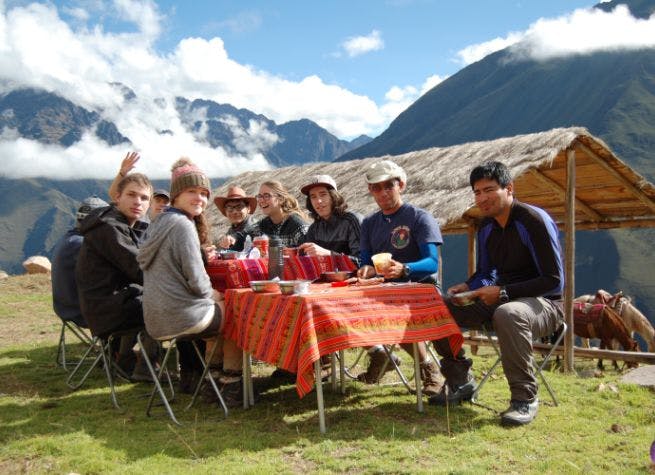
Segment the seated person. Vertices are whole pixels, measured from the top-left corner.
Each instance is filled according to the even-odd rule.
[[[304,243],[299,246],[302,252],[310,256],[315,255],[345,254],[349,256],[357,266],[359,259],[360,237],[360,229],[361,217],[351,212],[346,211],[348,206],[343,197],[338,191],[336,183],[330,175],[318,175],[311,178],[309,182],[301,188],[301,192],[307,196],[306,207],[314,221],[309,227],[304,239]]]
[[[405,171],[393,161],[383,160],[372,164],[367,168],[365,177],[370,192],[380,209],[365,218],[362,223],[360,253],[362,265],[358,272],[358,277],[369,278],[375,276],[376,272],[372,265],[372,255],[379,253],[390,253],[393,257],[383,271],[384,279],[395,281],[436,282],[433,277],[438,270],[438,259],[437,246],[442,244],[440,229],[434,217],[424,210],[403,202],[402,194],[406,188],[407,180]],[[443,385],[443,379],[435,363],[429,360],[425,343],[418,344],[423,392],[429,396],[439,394]],[[369,366],[366,372],[358,376],[359,380],[369,383],[376,383],[382,375],[381,371],[387,359],[386,354],[380,350],[373,349]],[[400,345],[413,357],[413,348],[411,344]]]
[[[226,196],[221,196],[214,198],[214,203],[222,214],[227,217],[230,222],[230,227],[225,235],[220,238],[218,242],[218,246],[223,249],[238,251],[243,251],[246,236],[254,237],[260,234],[253,218],[253,214],[257,206],[257,201],[255,197],[246,195],[245,191],[237,185],[230,185]]]
[[[182,158],[173,165],[171,183],[171,205],[149,226],[147,239],[141,247],[137,259],[144,273],[144,315],[147,331],[156,339],[167,339],[187,335],[215,339],[221,331],[223,324],[224,307],[222,295],[213,289],[204,267],[202,249],[209,240],[209,228],[204,214],[211,191],[210,182],[206,174],[187,158]],[[183,345],[179,342],[178,349],[180,356],[180,391],[192,394],[200,379],[203,368],[191,344]],[[237,395],[241,383],[234,381],[230,390],[223,389],[226,400],[232,405],[241,403]],[[223,347],[224,352],[232,351],[239,360],[239,371],[241,351],[234,344]]]
[[[80,310],[77,286],[75,278],[75,268],[79,251],[83,241],[83,237],[79,230],[81,223],[94,209],[110,206],[106,202],[96,196],[92,196],[83,201],[76,214],[76,225],[60,238],[53,251],[51,276],[52,284],[53,310],[64,321],[71,321],[81,327],[88,328]]]
[[[542,209],[519,202],[514,196],[512,178],[506,166],[499,162],[487,162],[471,170],[470,181],[476,204],[485,217],[478,230],[478,248],[477,271],[465,282],[448,288],[449,295],[471,290],[476,301],[472,305],[460,306],[456,295],[445,300],[458,325],[465,327],[475,327],[491,323],[498,339],[503,369],[510,388],[511,396],[509,408],[501,414],[501,424],[511,426],[528,424],[536,417],[538,406],[537,383],[533,368],[532,338],[550,335],[560,326],[563,316],[561,296],[564,284],[563,267],[556,223]],[[447,340],[436,340],[433,345],[442,357],[441,364],[447,385],[442,392],[430,399],[430,403],[440,405],[459,403],[464,400],[470,400],[475,389],[475,383],[470,372],[472,361],[464,356],[463,348],[457,355],[453,355]]]
[[[135,173],[126,175],[118,184],[114,204],[89,215],[81,224],[80,231],[84,238],[76,266],[76,276],[81,312],[94,336],[105,338],[113,332],[135,330],[132,336],[121,338],[120,356],[130,355],[135,342],[137,329],[143,327],[142,296],[143,275],[136,260],[139,245],[148,224],[142,220],[148,210],[153,187],[145,174]],[[150,375],[145,362],[139,358],[132,374],[132,379],[137,381],[150,380]],[[146,336],[144,344],[146,351],[155,362],[158,351],[158,343]]]
[[[297,201],[279,181],[268,181],[261,184],[256,198],[261,211],[265,216],[258,224],[259,233],[266,235],[270,238],[279,238],[282,247],[297,247],[304,241],[304,237],[307,232],[308,225],[305,213],[300,209]]]
[[[149,211],[149,217],[151,221],[162,212],[168,206],[170,202],[170,198],[169,194],[166,190],[162,189],[158,189],[153,192],[152,204]]]

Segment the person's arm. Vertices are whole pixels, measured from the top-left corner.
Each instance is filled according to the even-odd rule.
[[[175,255],[179,258],[179,262],[183,273],[190,290],[193,294],[201,298],[211,299],[213,294],[213,289],[209,278],[204,266],[200,246],[196,229],[190,222],[181,222],[175,226],[171,236],[175,243],[176,250]]]
[[[527,245],[532,255],[535,265],[539,272],[539,276],[529,280],[505,285],[507,293],[510,299],[524,297],[533,297],[547,295],[561,295],[563,290],[563,269],[557,227],[547,215],[540,218],[532,216],[517,224],[518,227],[524,226],[528,237]],[[540,212],[545,214],[544,210],[539,210]]]
[[[486,286],[494,285],[497,279],[497,272],[495,268],[492,268],[486,246],[486,241],[492,229],[493,224],[489,223],[481,228],[478,232],[477,239],[478,243],[477,248],[477,257],[476,272],[467,279],[465,283],[469,289],[474,290]]]
[[[141,158],[138,152],[128,152],[122,162],[119,170],[117,174],[111,184],[108,191],[109,196],[112,201],[116,202],[118,194],[118,185],[121,180],[136,166],[136,162]]]

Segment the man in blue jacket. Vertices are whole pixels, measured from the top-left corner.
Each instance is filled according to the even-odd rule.
[[[88,327],[81,313],[78,297],[78,292],[75,277],[75,268],[83,237],[80,232],[80,225],[83,219],[94,209],[109,206],[108,203],[96,196],[92,196],[83,201],[76,214],[76,225],[62,236],[55,246],[52,261],[52,286],[53,308],[58,317],[65,321],[71,321],[81,327]]]
[[[478,256],[476,273],[465,282],[449,287],[446,302],[458,324],[465,327],[478,327],[482,324],[491,324],[498,338],[503,368],[510,387],[511,397],[509,408],[501,414],[501,424],[509,426],[528,424],[535,418],[538,409],[537,384],[533,368],[532,339],[552,334],[561,324],[563,317],[561,301],[564,283],[563,268],[557,226],[544,210],[518,201],[514,196],[512,178],[506,166],[499,162],[487,162],[471,171],[470,180],[476,204],[485,218],[481,223],[478,232]],[[430,403],[440,405],[470,400],[476,385],[469,371],[472,361],[464,357],[464,350],[453,356],[446,339],[433,342],[437,351],[443,357],[441,367],[447,383],[442,392],[430,399]],[[468,305],[456,294],[470,290],[469,298],[474,298],[474,304]]]

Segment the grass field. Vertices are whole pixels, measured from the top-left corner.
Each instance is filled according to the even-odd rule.
[[[113,409],[106,383],[100,370],[79,391],[71,392],[65,384],[65,371],[54,363],[59,324],[51,309],[50,285],[48,276],[18,276],[0,281],[0,473],[385,473],[655,473],[648,451],[655,438],[655,396],[650,389],[619,383],[620,375],[611,370],[599,377],[566,375],[555,371],[547,374],[560,399],[560,407],[553,407],[545,390],[540,395],[543,401],[536,422],[526,427],[507,429],[498,426],[498,416],[491,410],[468,404],[447,410],[428,405],[424,414],[417,413],[414,398],[401,386],[367,386],[354,382],[348,383],[345,395],[334,394],[325,386],[328,433],[319,434],[314,392],[301,400],[290,385],[267,390],[252,410],[234,409],[226,420],[216,407],[200,403],[186,413],[183,409],[189,398],[181,395],[173,406],[184,426],[174,426],[159,406],[151,418],[145,415],[147,385],[122,383],[117,389],[123,412]],[[497,410],[506,409],[508,392],[502,370],[484,389],[483,402]],[[492,362],[491,356],[477,356],[474,365],[477,378]],[[589,369],[590,362],[576,361],[580,375],[593,374]],[[257,365],[258,374],[268,374],[273,368]],[[405,366],[409,366],[409,357],[404,355]]]

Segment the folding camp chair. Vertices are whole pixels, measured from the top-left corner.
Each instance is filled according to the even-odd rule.
[[[61,319],[62,323],[58,344],[58,348],[56,356],[56,364],[64,368],[64,370],[69,371],[69,366],[77,366],[79,360],[74,362],[67,360],[66,339],[67,330],[71,333],[84,345],[86,350],[95,349],[96,342],[90,334],[87,328],[80,326],[72,320],[67,320]],[[85,351],[84,358],[88,357],[91,351]]]
[[[562,341],[567,329],[566,322],[562,321],[560,327],[555,333],[556,339],[551,348],[544,358],[540,365],[536,366],[536,372],[543,382],[547,389],[552,399],[555,406],[558,406],[558,401],[555,393],[543,373],[543,371],[550,358]],[[495,369],[501,362],[501,355],[500,350],[495,339],[491,334],[490,328],[483,324],[482,329],[491,345],[494,349],[497,356],[495,361],[491,367],[477,385],[472,395],[471,402],[482,407],[486,407],[478,402],[479,394],[485,384],[493,373]]]
[[[168,414],[175,424],[182,425],[177,419],[170,405],[174,398],[174,390],[170,381],[170,376],[168,379],[170,390],[170,397],[167,397],[161,385],[160,381],[163,374],[168,376],[167,363],[173,351],[176,351],[177,343],[183,341],[190,341],[203,367],[203,372],[197,384],[191,401],[186,408],[187,411],[194,405],[203,382],[206,378],[216,395],[220,406],[222,407],[225,417],[228,417],[228,408],[216,383],[209,369],[209,364],[207,364],[195,341],[199,335],[188,335],[182,336],[168,340],[160,340],[160,344],[168,342],[168,347],[158,371],[156,371],[145,351],[142,341],[142,332],[138,333],[137,338],[142,356],[146,363],[154,384],[146,409],[146,413],[149,417],[156,393],[158,394]],[[207,361],[211,361],[214,353],[218,345],[214,345]]]

